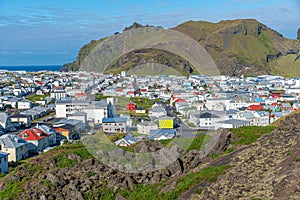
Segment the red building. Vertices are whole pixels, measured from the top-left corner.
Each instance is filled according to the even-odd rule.
[[[19,137],[27,141],[32,144],[29,148],[30,149],[34,149],[38,151],[41,151],[49,146],[49,135],[45,132],[37,128],[31,128],[33,129],[28,129],[24,131],[19,134]]]
[[[137,106],[136,105],[134,102],[129,102],[126,106],[126,110],[131,111],[135,111]]]

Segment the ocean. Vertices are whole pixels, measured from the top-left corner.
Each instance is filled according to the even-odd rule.
[[[23,71],[32,72],[48,70],[49,71],[60,71],[62,69],[62,65],[36,65],[34,66],[0,66],[0,70],[17,71]]]

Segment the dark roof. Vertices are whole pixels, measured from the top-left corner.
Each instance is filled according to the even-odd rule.
[[[18,113],[13,115],[12,114],[11,118],[29,118],[29,116],[27,115],[22,114]]]
[[[194,115],[198,118],[221,118],[219,116],[208,112],[205,112],[205,113]]]

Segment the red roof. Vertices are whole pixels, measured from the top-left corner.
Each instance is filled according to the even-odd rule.
[[[88,95],[84,92],[82,93],[76,93],[75,96],[78,97],[83,96],[84,97]]]
[[[174,101],[178,103],[179,102],[185,102],[187,101],[181,98],[178,98]]]
[[[248,108],[248,110],[257,111],[264,109],[265,108],[261,105],[250,105]]]
[[[47,133],[37,128],[32,128],[34,129],[28,129],[24,131],[19,134],[19,137],[25,140],[40,140],[44,138],[50,136]],[[24,135],[27,134],[27,137]]]
[[[280,98],[282,96],[279,94],[272,94],[271,97],[274,98]]]
[[[122,88],[119,88],[115,89],[115,92],[123,92],[123,89]]]

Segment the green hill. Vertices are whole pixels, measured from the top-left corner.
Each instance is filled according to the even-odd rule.
[[[300,65],[299,60],[300,56],[299,52],[300,44],[299,40],[291,40],[284,37],[279,33],[269,28],[265,25],[253,19],[240,19],[236,20],[226,20],[215,23],[200,21],[189,21],[179,25],[172,29],[188,35],[204,47],[213,59],[218,67],[221,74],[228,75],[242,75],[277,74],[285,76],[296,76],[300,75]],[[172,67],[180,72],[184,71],[186,75],[190,73],[195,73],[195,68],[187,61],[180,56],[163,50],[151,49],[143,49],[139,51],[135,50],[124,55],[113,62],[109,68],[109,72],[117,73],[122,70],[126,70],[148,63],[157,63],[166,65]],[[106,39],[102,39],[97,41],[92,41],[88,44],[83,46],[80,50],[76,60],[73,63],[64,65],[63,70],[78,70],[86,56],[98,45]],[[135,23],[130,27],[126,28],[123,32],[143,26]]]

